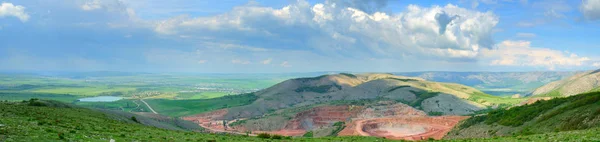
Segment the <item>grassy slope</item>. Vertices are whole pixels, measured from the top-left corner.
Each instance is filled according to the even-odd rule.
[[[169,130],[146,126],[135,123],[120,121],[113,119],[108,115],[100,112],[82,108],[47,107],[43,106],[28,106],[27,103],[0,103],[0,125],[0,141],[107,141],[111,139],[118,141],[205,141],[209,140],[242,142],[243,141],[253,141],[255,142],[267,140],[254,137],[250,137],[233,135],[207,134],[193,132],[177,131]],[[589,130],[542,134],[525,136],[503,137],[488,139],[477,139],[457,140],[461,141],[529,141],[533,140],[538,141],[571,141],[575,140],[584,141],[596,141],[600,140],[600,134],[598,129],[589,129]],[[295,141],[306,142],[335,141],[339,142],[350,141],[357,142],[390,141],[385,139],[370,137],[327,137],[323,138],[296,138],[280,140],[269,140],[272,141]]]
[[[520,135],[537,134],[550,132],[563,131],[586,129],[600,126],[600,92],[588,93],[565,98],[558,98],[546,101],[539,101],[534,104],[516,107],[506,110],[503,109],[491,111],[486,115],[476,116],[468,119],[459,125],[457,129],[453,130],[449,135],[455,135],[459,138],[462,137],[467,137],[471,134],[481,137],[488,137],[498,135]]]
[[[56,94],[40,93],[22,92],[18,92],[10,91],[4,92],[0,91],[0,100],[15,101],[27,100],[33,98],[46,99],[55,100],[63,102],[72,102],[80,98],[80,97],[72,95],[64,94]]]
[[[79,106],[94,108],[104,109],[111,110],[118,110],[128,112],[148,112],[150,111],[141,101],[137,100],[125,99],[124,99],[112,102],[80,102],[73,103]]]

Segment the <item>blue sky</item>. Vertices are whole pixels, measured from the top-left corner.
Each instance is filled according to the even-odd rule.
[[[600,68],[600,0],[573,1],[569,0],[444,0],[437,1],[403,0],[256,0],[252,1],[240,0],[205,1],[185,0],[162,1],[154,0],[142,1],[135,0],[0,0],[0,71],[125,71],[150,72],[241,73],[302,72],[325,71],[375,72],[435,71],[552,71],[588,70]]]

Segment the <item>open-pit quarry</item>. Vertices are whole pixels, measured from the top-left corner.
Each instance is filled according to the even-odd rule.
[[[346,128],[337,135],[342,136],[370,136],[383,137],[387,139],[402,140],[423,140],[431,138],[436,139],[441,139],[459,122],[469,117],[464,116],[440,116],[436,117],[424,116],[407,116],[405,117],[400,116],[396,117],[389,117],[381,118],[363,119],[353,120],[353,122],[348,123]]]
[[[221,120],[222,116],[226,114],[228,110],[220,110],[188,117],[182,119],[192,121],[212,132],[223,132],[239,134],[246,134],[248,131],[250,134],[267,133],[288,136],[301,136],[309,131],[317,130],[330,127],[337,122],[345,122],[345,128],[336,135],[341,136],[368,136],[383,137],[387,139],[402,140],[420,140],[432,138],[435,139],[441,139],[459,122],[469,117],[464,116],[428,116],[422,111],[413,108],[407,105],[398,103],[392,104],[380,104],[376,106],[357,106],[351,105],[329,106],[320,106],[297,113],[294,117],[289,120],[278,130],[256,130],[256,128],[246,128],[241,126],[231,127],[227,125],[243,119],[239,119],[227,121]]]

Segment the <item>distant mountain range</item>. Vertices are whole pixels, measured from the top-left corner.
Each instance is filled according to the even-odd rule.
[[[473,87],[491,95],[504,96],[517,94],[526,95],[530,93],[535,89],[551,82],[567,78],[578,73],[583,73],[581,72],[412,72],[408,73],[393,73],[396,75],[417,77],[432,81],[443,82],[449,82],[461,84]]]

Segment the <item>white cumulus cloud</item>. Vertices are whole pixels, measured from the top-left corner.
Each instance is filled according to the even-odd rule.
[[[489,61],[490,65],[511,66],[521,66],[544,67],[553,70],[557,67],[579,66],[583,65],[591,59],[587,57],[581,57],[575,54],[546,48],[536,48],[531,46],[529,41],[511,41],[510,40],[499,43],[495,49],[484,49],[481,56]]]
[[[239,6],[226,13],[214,16],[196,17],[180,16],[158,22],[154,28],[155,32],[166,35],[202,37],[227,48],[250,49],[233,45],[242,45],[256,49],[268,49],[272,48],[302,50],[309,50],[326,55],[360,58],[380,57],[403,58],[397,55],[425,57],[423,59],[463,59],[474,60],[482,48],[492,48],[494,43],[491,37],[494,28],[499,21],[498,17],[490,12],[482,12],[470,10],[453,5],[422,7],[415,5],[409,5],[405,11],[397,13],[378,12],[377,6],[386,4],[375,2],[370,5],[376,5],[375,8],[365,8],[363,3],[351,2],[342,3],[338,0],[330,0],[312,5],[305,1],[301,0],[279,9],[252,5]]]
[[[599,20],[600,18],[600,0],[583,0],[581,6],[580,5],[580,9],[587,20]]]
[[[7,3],[3,2],[0,6],[0,17],[5,17],[10,16],[18,18],[20,21],[24,22],[28,21],[30,17],[25,11],[26,8],[20,5],[14,5],[11,3]]]
[[[533,38],[537,36],[536,34],[532,33],[517,33],[516,36],[520,38]]]
[[[272,61],[272,59],[270,58],[265,60],[264,60],[260,63],[267,65],[265,64],[270,64]]]
[[[234,59],[230,61],[232,62],[230,63],[237,64],[250,64],[251,62],[246,60]]]
[[[81,9],[84,10],[89,11],[98,9],[102,8],[101,1],[99,0],[91,0],[93,1],[89,1],[85,2],[82,6],[81,4]]]
[[[291,67],[291,66],[288,61],[283,61],[280,65],[280,66],[285,67]]]

